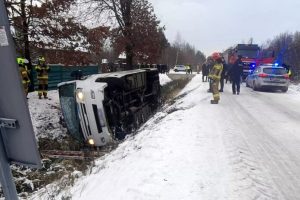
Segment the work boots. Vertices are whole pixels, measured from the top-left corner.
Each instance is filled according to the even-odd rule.
[[[211,100],[211,104],[218,104],[218,101],[216,100]]]

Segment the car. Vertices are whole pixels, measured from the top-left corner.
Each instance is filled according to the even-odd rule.
[[[180,71],[185,72],[186,70],[185,66],[183,65],[175,65],[174,70],[175,72],[179,72]]]
[[[283,67],[272,64],[264,64],[266,65],[261,65],[257,67],[247,76],[246,81],[246,86],[249,87],[253,88],[253,90],[269,89],[276,90],[280,90],[283,92],[287,92],[290,80],[289,82],[289,76],[287,70]]]

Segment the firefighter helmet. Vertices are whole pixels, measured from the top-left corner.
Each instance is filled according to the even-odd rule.
[[[39,63],[44,63],[45,62],[45,58],[42,56],[41,55],[38,59]]]
[[[17,62],[19,65],[23,65],[24,63],[24,59],[19,57],[17,58]]]
[[[216,61],[222,58],[221,54],[217,52],[214,52],[211,57],[214,58],[212,59]]]

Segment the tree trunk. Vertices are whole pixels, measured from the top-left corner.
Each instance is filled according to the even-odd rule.
[[[125,50],[126,56],[126,70],[130,70],[133,69],[133,61],[134,53],[133,49],[134,47],[134,43],[132,37],[132,32],[131,34],[132,28],[132,21],[131,14],[132,0],[120,0],[121,9],[122,17],[123,18],[125,27],[124,26],[123,34],[126,40]]]
[[[126,66],[126,70],[132,70],[133,68],[133,47],[132,49],[131,44],[127,44],[125,54],[126,52],[126,61],[127,65]]]

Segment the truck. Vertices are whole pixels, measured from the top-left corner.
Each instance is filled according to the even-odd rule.
[[[127,71],[99,74],[92,75],[79,80],[60,83],[58,86],[61,108],[63,115],[69,134],[87,146],[94,146],[98,147],[103,146],[114,140],[121,140],[125,138],[127,134],[134,132],[141,125],[154,113],[159,106],[161,97],[160,92],[160,86],[158,69],[140,69]]]
[[[223,54],[224,58],[226,62],[231,68],[233,64],[234,64],[238,57],[238,55],[242,55],[243,69],[243,79],[245,79],[252,70],[257,66],[264,64],[270,64],[274,63],[275,58],[274,57],[274,51],[260,48],[257,44],[238,44],[233,48],[226,50]]]

